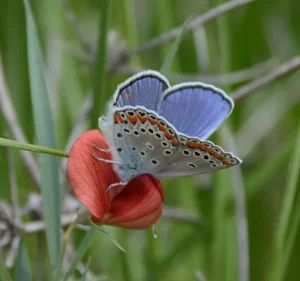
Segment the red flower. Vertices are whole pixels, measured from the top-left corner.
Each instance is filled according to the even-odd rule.
[[[111,184],[122,182],[113,169],[112,164],[97,160],[93,155],[109,160],[111,160],[111,155],[109,152],[101,151],[93,146],[94,145],[102,149],[110,149],[105,139],[98,130],[91,130],[82,134],[75,142],[72,147],[69,155],[68,168],[68,174],[71,185],[76,196],[88,209],[92,215],[92,219],[94,222],[134,229],[142,229],[150,227],[158,220],[162,213],[164,196],[163,189],[160,182],[152,175],[148,174],[144,174],[131,179],[126,186],[112,186],[108,192],[107,189]]]

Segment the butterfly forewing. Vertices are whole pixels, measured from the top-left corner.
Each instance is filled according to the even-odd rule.
[[[228,116],[231,112],[234,106],[233,100],[221,90],[213,86],[202,83],[182,83],[167,89],[164,93],[162,103],[158,112],[160,116],[164,117],[167,120],[176,128],[178,132],[182,133],[188,136],[196,137],[203,140],[213,133]]]
[[[133,76],[118,86],[113,98],[113,105],[117,107],[122,108],[126,106],[142,106],[148,109],[157,111],[157,107],[162,99],[163,92],[170,86],[168,80],[158,72],[150,70],[139,73]]]

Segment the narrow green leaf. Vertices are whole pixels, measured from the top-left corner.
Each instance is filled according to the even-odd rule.
[[[246,196],[248,198],[255,195],[258,191],[265,187],[268,181],[272,179],[273,175],[281,171],[287,164],[291,156],[292,149],[294,148],[294,141],[290,140],[286,140],[288,142],[277,151],[275,151],[271,158],[269,158],[264,161],[259,165],[250,173],[245,177],[245,182],[247,183]]]
[[[0,256],[0,280],[3,281],[12,281],[12,279],[9,274],[8,271],[7,271],[5,266],[4,266],[2,258]]]
[[[122,251],[126,253],[125,249],[107,232],[104,228],[98,225],[91,221],[91,225],[99,232],[105,234],[112,243]]]
[[[38,145],[51,147],[55,148],[56,146],[52,116],[46,84],[42,59],[42,54],[40,49],[34,20],[30,5],[28,0],[24,0],[26,16],[27,39],[28,59],[30,76],[31,96],[36,135]],[[58,158],[45,155],[40,155],[41,177],[42,186],[41,186],[43,202],[43,209],[46,226],[46,230],[48,249],[52,269],[56,268],[60,252],[60,194],[58,167]]]
[[[30,151],[38,153],[53,155],[61,157],[65,157],[68,158],[68,153],[55,149],[41,146],[24,143],[8,139],[2,138],[0,138],[0,146],[1,146],[18,149],[23,150]]]
[[[98,124],[98,119],[101,114],[101,110],[105,109],[105,105],[107,100],[106,92],[107,86],[106,80],[107,80],[106,74],[107,68],[107,44],[108,30],[109,20],[110,6],[111,4],[109,0],[102,0],[101,3],[100,19],[99,24],[99,34],[98,39],[96,59],[94,68],[93,79],[93,85],[94,105],[92,113],[92,126],[97,128]]]
[[[16,262],[16,266],[15,279],[17,281],[31,281],[32,279],[32,277],[30,265],[28,256],[27,247],[25,242],[22,238],[20,244],[19,248],[18,255]]]
[[[269,281],[282,281],[288,263],[288,259],[291,251],[291,245],[294,244],[294,238],[291,239],[290,234],[290,227],[292,230],[293,236],[295,236],[298,229],[299,222],[296,217],[296,222],[292,220],[294,216],[293,209],[295,209],[297,194],[297,185],[299,177],[300,169],[300,128],[299,126],[295,144],[295,149],[291,161],[287,178],[287,184],[285,196],[284,196],[279,219],[279,223],[278,228],[275,239],[275,248],[273,266]],[[299,206],[297,206],[296,211],[299,212]]]
[[[85,270],[81,278],[81,281],[85,281],[86,280],[87,272],[88,272],[91,260],[91,258],[89,258],[89,259],[86,266]]]
[[[179,33],[178,34],[176,39],[172,45],[170,50],[162,66],[160,71],[163,75],[167,75],[169,72],[171,68],[172,63],[178,50],[180,44],[182,40],[189,22],[189,19],[187,19],[182,26]]]
[[[94,228],[91,228],[85,235],[79,246],[77,251],[76,252],[71,264],[70,267],[65,275],[64,280],[65,281],[67,281],[74,272],[79,261],[82,259],[86,252],[89,248],[93,240],[93,238],[97,232],[98,231]]]

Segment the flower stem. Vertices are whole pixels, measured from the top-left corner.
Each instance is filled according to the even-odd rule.
[[[17,149],[29,151],[46,154],[53,155],[61,157],[65,157],[68,158],[68,153],[67,153],[63,151],[46,147],[30,144],[20,142],[8,139],[2,138],[0,136],[0,146],[3,146]]]
[[[71,223],[66,231],[63,236],[63,242],[62,249],[60,254],[59,261],[56,273],[56,277],[55,280],[58,281],[60,280],[62,272],[62,268],[65,254],[67,245],[70,238],[71,234],[75,227],[76,227],[77,223],[76,221],[75,221]]]

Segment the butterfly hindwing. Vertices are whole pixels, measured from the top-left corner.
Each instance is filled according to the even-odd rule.
[[[230,153],[226,152],[220,147],[215,145],[209,141],[201,141],[196,138],[190,138],[184,135],[179,134],[179,140],[180,144],[175,156],[172,160],[171,164],[159,171],[160,172],[156,175],[160,178],[173,178],[182,177],[205,173],[213,172],[222,169],[228,168],[241,163],[242,161],[237,157]]]

